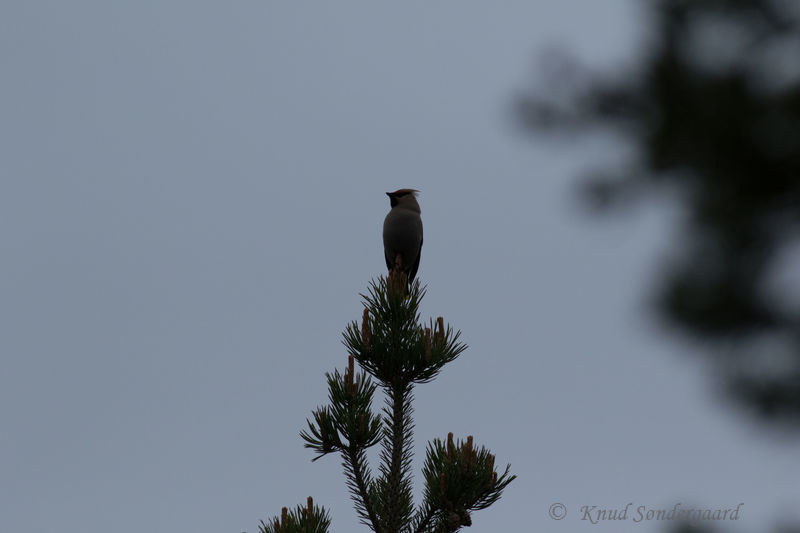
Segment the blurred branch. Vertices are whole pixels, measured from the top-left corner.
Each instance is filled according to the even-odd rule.
[[[686,216],[656,285],[656,310],[666,323],[687,335],[721,347],[720,351],[757,362],[770,358],[767,352],[752,349],[751,338],[770,337],[781,341],[793,354],[794,364],[789,372],[764,379],[757,364],[731,378],[728,389],[735,398],[769,419],[800,425],[800,305],[800,288],[796,285],[776,291],[775,274],[787,249],[800,245],[800,60],[800,11],[796,3],[761,0],[659,0],[649,3],[650,37],[637,61],[622,71],[593,73],[562,52],[546,57],[546,85],[534,87],[515,102],[517,119],[533,134],[612,134],[625,140],[634,155],[611,169],[594,171],[581,190],[591,207],[613,210],[647,195],[667,195],[682,206]]]

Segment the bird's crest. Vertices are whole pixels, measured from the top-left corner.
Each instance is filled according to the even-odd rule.
[[[385,193],[391,197],[395,197],[399,198],[410,194],[416,197],[420,190],[404,188],[406,189],[399,189],[393,192]]]

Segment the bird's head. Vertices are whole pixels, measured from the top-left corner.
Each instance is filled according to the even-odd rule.
[[[419,205],[416,199],[417,194],[419,191],[415,189],[399,189],[395,191],[386,193],[390,200],[390,204],[392,208],[399,206],[412,209],[418,212],[420,211]]]

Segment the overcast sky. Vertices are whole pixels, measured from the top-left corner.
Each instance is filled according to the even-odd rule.
[[[519,135],[511,117],[512,98],[534,78],[537,57],[550,46],[563,44],[594,68],[612,65],[637,51],[644,22],[628,3],[619,0],[467,2],[77,1],[4,1],[0,6],[0,461],[0,531],[253,533],[263,519],[313,497],[332,511],[334,531],[360,531],[336,456],[313,463],[298,434],[312,410],[326,400],[324,373],[347,363],[340,332],[362,313],[359,294],[384,269],[380,230],[389,202],[383,192],[407,186],[419,189],[426,236],[418,278],[429,286],[422,317],[443,315],[470,347],[439,379],[416,390],[416,472],[427,440],[453,432],[487,446],[519,476],[496,505],[473,516],[475,531],[663,531],[663,523],[589,523],[580,520],[580,506],[671,508],[677,503],[723,509],[744,503],[736,531],[757,531],[798,513],[800,456],[793,441],[776,439],[712,395],[713,373],[685,346],[659,332],[647,315],[646,289],[669,236],[669,209],[641,210],[606,220],[590,218],[575,207],[576,173],[615,159],[614,143],[599,141],[576,145]],[[559,523],[548,517],[548,507],[560,501],[569,512]]]

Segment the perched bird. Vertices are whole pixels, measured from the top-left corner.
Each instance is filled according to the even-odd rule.
[[[418,270],[423,240],[423,228],[420,214],[421,212],[416,196],[417,190],[413,189],[400,189],[393,192],[386,192],[390,200],[391,209],[384,220],[383,233],[384,252],[386,265],[390,272],[396,267],[407,275],[409,285],[413,280]]]

